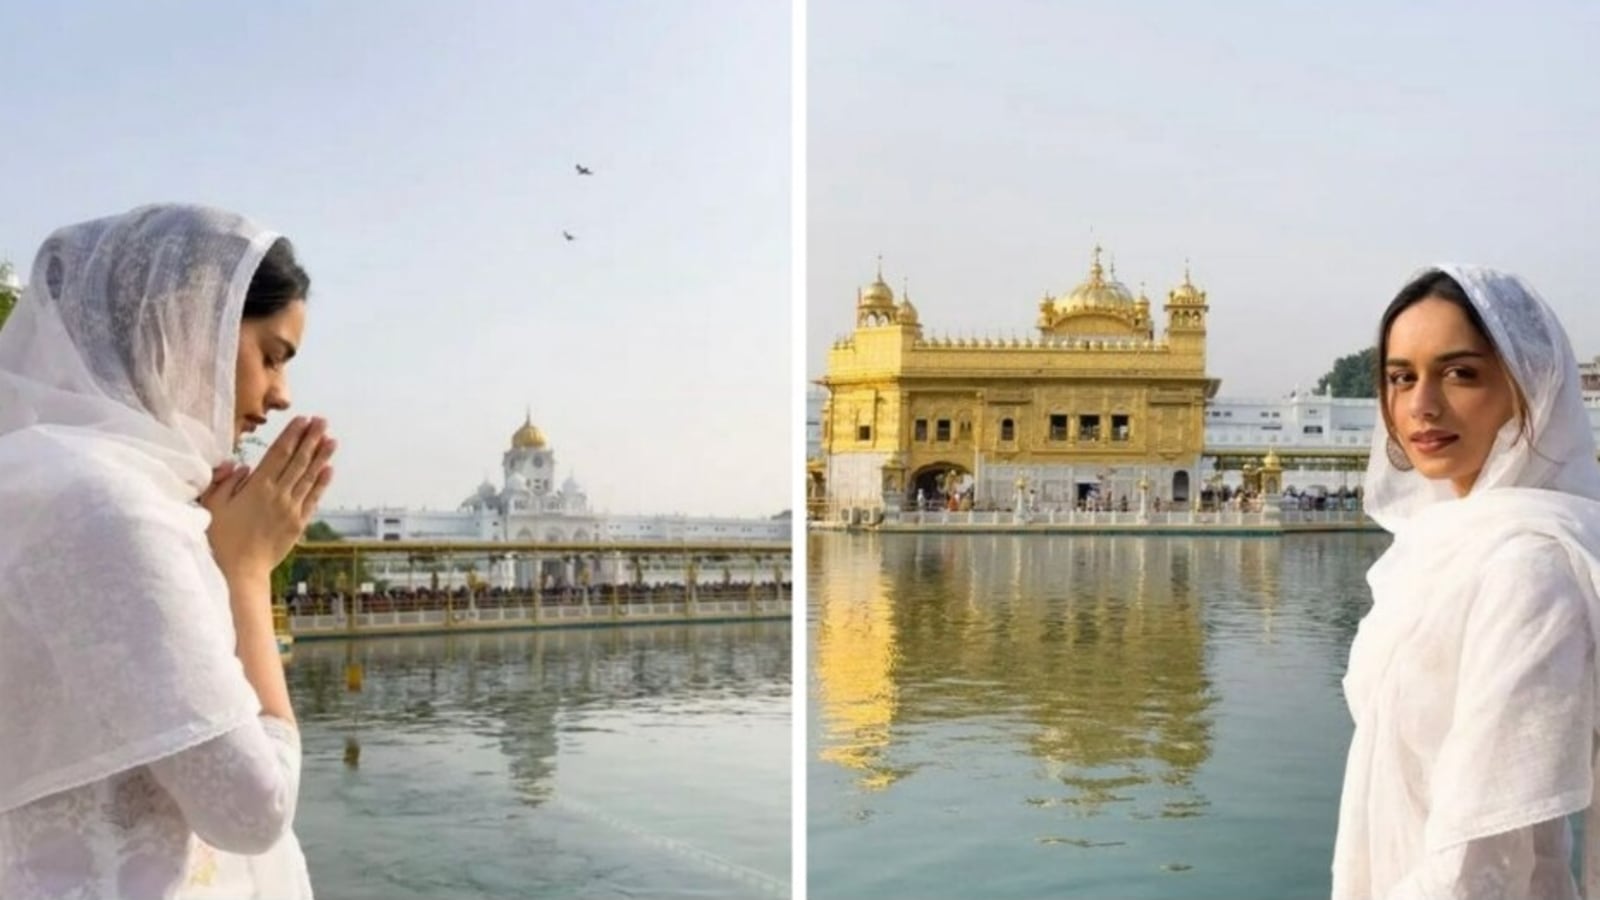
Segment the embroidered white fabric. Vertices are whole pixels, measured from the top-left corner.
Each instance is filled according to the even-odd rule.
[[[63,795],[61,811],[93,817],[129,806],[88,800],[147,790],[167,793],[161,781],[130,774],[253,725],[261,708],[237,658],[227,589],[205,537],[209,514],[194,501],[231,449],[235,362],[245,291],[274,235],[233,214],[190,206],[156,206],[59,230],[46,241],[36,258],[28,288],[0,334],[0,620],[0,813],[12,821],[22,808]],[[143,840],[123,847],[124,858],[147,860],[145,871],[183,870],[186,856],[150,863]],[[261,867],[263,858],[217,853],[231,871]],[[303,859],[298,873],[273,870],[274,883],[304,881]],[[293,865],[300,851],[267,854],[275,863]],[[249,789],[251,768],[244,768],[229,792]],[[15,860],[22,851],[7,845],[0,857]],[[112,823],[100,822],[101,834],[119,833]],[[293,844],[292,833],[273,848]]]
[[[1443,266],[1467,291],[1529,404],[1532,441],[1518,440],[1516,423],[1505,426],[1470,494],[1458,500],[1449,486],[1392,466],[1378,428],[1364,486],[1368,512],[1395,536],[1392,546],[1367,574],[1375,602],[1356,635],[1343,688],[1356,726],[1347,761],[1333,865],[1334,898],[1567,898],[1581,895],[1570,869],[1569,815],[1588,808],[1582,897],[1600,898],[1596,853],[1600,832],[1594,810],[1597,704],[1596,630],[1600,615],[1600,471],[1571,343],[1553,313],[1519,278],[1480,267]]]
[[[271,853],[296,854],[291,843],[277,849],[293,816],[299,781],[300,749],[297,731],[289,723],[265,715],[227,734],[145,766],[50,796],[0,815],[0,896],[25,900],[49,898],[203,898],[215,895],[233,898],[311,896],[302,863],[298,869],[302,884],[292,893],[283,889],[263,895],[254,886],[226,878],[216,850],[243,858]]]

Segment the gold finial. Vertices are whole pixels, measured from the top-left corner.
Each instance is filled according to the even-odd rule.
[[[525,425],[531,426],[531,404],[526,407],[525,416]]]
[[[1091,268],[1091,281],[1097,285],[1102,282],[1103,270],[1100,260],[1102,252],[1102,248],[1098,242],[1094,245],[1093,252],[1093,260]]]
[[[882,267],[882,255],[881,253],[877,255],[877,281],[882,282],[883,278]]]
[[[1190,271],[1190,260],[1187,256],[1185,259],[1185,264],[1184,275],[1185,277],[1184,284],[1192,286]]]
[[[1115,256],[1113,252],[1109,256],[1109,274],[1114,282],[1116,279]]]
[[[908,276],[903,276],[902,293],[902,300],[909,300],[909,280]]]

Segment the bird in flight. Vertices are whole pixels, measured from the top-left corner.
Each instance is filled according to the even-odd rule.
[[[593,175],[592,170],[586,167],[581,164],[577,164],[576,167],[577,174],[581,176]]]
[[[575,241],[576,239],[574,235],[567,231],[563,231],[562,234],[566,241]]]

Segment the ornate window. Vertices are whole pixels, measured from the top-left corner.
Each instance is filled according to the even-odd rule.
[[[1066,441],[1068,437],[1068,416],[1064,414],[1051,414],[1049,418],[1049,440],[1054,441]]]

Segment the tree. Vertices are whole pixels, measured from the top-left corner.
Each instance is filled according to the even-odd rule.
[[[14,286],[14,270],[11,264],[5,261],[0,261],[0,326],[3,326],[11,311],[20,298],[18,293]]]
[[[290,592],[295,584],[302,581],[321,585],[326,589],[333,589],[341,577],[348,581],[351,573],[348,561],[330,558],[301,559],[292,551],[272,572],[272,588],[275,596],[282,596]],[[343,540],[343,535],[323,521],[319,520],[309,525],[301,538],[302,542],[331,542]],[[362,559],[357,570],[355,583],[347,583],[347,590],[354,593],[361,583],[374,581],[368,562]]]
[[[324,521],[319,520],[312,523],[306,530],[303,540],[308,541],[323,542],[343,540],[343,536]]]
[[[1316,387],[1317,393],[1335,397],[1377,398],[1377,382],[1376,378],[1377,364],[1377,348],[1373,346],[1353,354],[1341,357],[1334,362],[1332,369],[1319,380]]]

